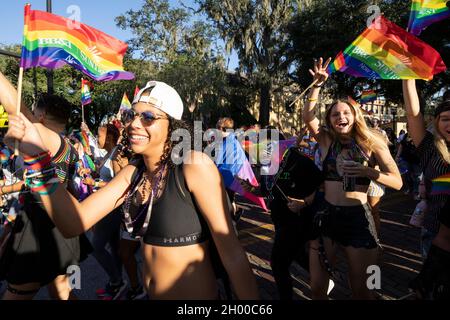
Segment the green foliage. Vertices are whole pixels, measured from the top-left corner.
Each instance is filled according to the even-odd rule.
[[[124,91],[132,99],[134,93],[135,85],[143,86],[146,80],[154,77],[155,71],[153,64],[146,61],[131,58],[130,54],[124,57],[124,68],[129,71],[133,72],[136,76],[135,81],[124,81],[98,82],[90,80],[93,85],[92,96],[92,103],[85,106],[85,121],[93,128],[97,127],[105,115],[112,115],[117,113]],[[81,120],[81,80],[83,74],[71,67],[65,67],[53,71],[54,83],[54,93],[65,98],[75,106],[70,119],[71,126],[79,127]],[[47,91],[47,70],[41,68],[25,69],[23,83],[23,100],[29,108],[32,104],[36,95]],[[19,71],[19,60],[15,58],[0,55],[0,70],[16,87]],[[5,46],[1,48],[11,52],[20,53],[20,45],[14,46]]]
[[[304,86],[308,85],[311,80],[308,70],[313,64],[313,59],[321,56],[325,58],[330,57],[334,58],[338,52],[345,49],[367,26],[367,20],[373,12],[367,12],[368,6],[375,3],[371,1],[357,0],[329,0],[325,1],[311,1],[310,5],[299,11],[289,27],[290,35],[294,48],[294,55],[297,65],[296,80]],[[375,89],[381,94],[385,96],[386,100],[395,103],[401,103],[403,99],[401,87],[401,81],[383,80],[372,80],[356,78],[337,72],[332,77],[328,84],[330,93],[335,96],[342,95],[358,96],[363,87],[368,86]],[[424,41],[436,49],[441,55],[446,64],[450,66],[450,20],[432,25],[425,30],[420,37]],[[402,27],[406,28],[408,22],[410,9],[410,1],[400,1],[384,0],[375,2],[380,6],[381,12],[385,17]],[[449,72],[438,74],[433,81],[420,83],[425,98],[429,98],[441,88],[449,82]]]
[[[135,37],[129,41],[131,48],[135,54],[139,54],[157,65],[159,70],[153,75],[155,79],[166,82],[176,89],[184,101],[185,108],[184,117],[191,120],[199,119],[203,113],[206,121],[215,121],[215,116],[210,116],[222,113],[228,103],[225,95],[226,81],[226,72],[224,66],[224,59],[219,53],[221,49],[217,44],[217,34],[210,25],[200,20],[192,20],[193,16],[184,8],[171,8],[167,0],[146,0],[141,8],[136,11],[130,10],[115,19],[120,28],[131,30]]]
[[[243,71],[255,88],[260,90],[260,121],[263,125],[268,123],[271,103],[272,90],[284,85],[287,81],[291,61],[289,53],[290,46],[286,32],[286,28],[297,7],[298,2],[286,0],[278,1],[265,0],[261,1],[249,0],[195,0],[202,12],[207,14],[219,31],[222,38],[225,42],[227,51],[236,50],[239,58],[239,71]]]

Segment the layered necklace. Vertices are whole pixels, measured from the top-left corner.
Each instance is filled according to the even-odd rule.
[[[165,164],[156,175],[155,173],[151,180],[151,189],[150,198],[146,205],[141,205],[137,213],[133,219],[130,213],[130,207],[133,200],[137,196],[137,192],[142,186],[141,199],[142,199],[141,203],[143,204],[147,195],[148,185],[150,181],[144,165],[138,173],[137,178],[131,183],[130,191],[126,194],[123,206],[122,207],[124,224],[128,232],[134,236],[141,237],[146,233],[151,216],[154,197],[158,194],[158,190],[163,177],[166,166]],[[146,213],[142,226],[138,230],[134,230],[141,219],[144,213]]]

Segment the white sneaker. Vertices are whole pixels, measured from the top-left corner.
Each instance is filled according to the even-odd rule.
[[[330,279],[329,280],[328,288],[327,293],[328,296],[330,293],[333,289],[335,285],[334,281]]]

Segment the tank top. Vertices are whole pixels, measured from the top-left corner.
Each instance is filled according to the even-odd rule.
[[[200,243],[210,239],[211,237],[208,226],[185,183],[182,165],[168,169],[166,183],[159,199],[153,201],[149,223],[143,239],[146,244],[161,246],[185,246]],[[130,213],[132,217],[134,216],[136,226],[133,231],[133,233],[143,225],[149,204],[147,203],[140,206],[130,205]],[[145,170],[145,166],[142,160],[134,164],[137,168],[132,177],[132,185],[141,180]],[[141,217],[137,217],[140,213]]]

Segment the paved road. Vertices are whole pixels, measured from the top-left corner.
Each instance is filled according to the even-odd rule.
[[[420,229],[409,225],[410,214],[415,207],[416,201],[400,192],[386,194],[381,204],[381,242],[384,249],[381,256],[379,265],[381,272],[381,288],[378,292],[381,299],[399,299],[409,294],[407,284],[418,272],[422,263],[420,252]],[[257,278],[262,298],[267,299],[278,299],[277,293],[269,262],[274,233],[270,217],[267,213],[252,211],[245,212],[238,225],[240,233],[240,239],[246,250]],[[348,286],[346,276],[347,270],[345,260],[341,251],[338,255],[337,269],[340,280],[336,282],[335,286],[329,295],[331,299],[349,299],[351,293]],[[294,280],[295,299],[310,299],[311,295],[308,273],[294,263],[291,268],[291,274]]]
[[[414,209],[416,202],[400,192],[394,192],[385,196],[381,204],[381,241],[384,248],[380,261],[381,275],[381,288],[378,292],[381,299],[398,299],[408,294],[407,284],[418,272],[422,263],[419,251],[419,242],[420,230],[408,224],[410,214]],[[247,203],[241,203],[246,210],[237,224],[240,240],[247,253],[259,285],[261,297],[267,300],[278,299],[277,293],[269,262],[274,233],[270,215]],[[81,264],[81,290],[74,290],[80,299],[96,299],[95,290],[106,283],[107,277],[93,257],[89,258]],[[291,269],[291,273],[295,283],[295,299],[310,299],[311,295],[308,275],[304,270],[294,263]],[[350,292],[346,279],[346,268],[345,259],[339,259],[337,269],[341,277],[330,294],[330,299],[350,299]],[[48,299],[47,289],[41,289],[34,299]],[[342,253],[338,255],[342,258]]]

